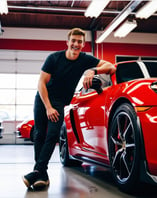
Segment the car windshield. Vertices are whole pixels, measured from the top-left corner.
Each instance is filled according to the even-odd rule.
[[[118,64],[116,72],[117,83],[127,82],[128,81],[136,79],[143,78],[157,77],[157,62],[129,62],[127,63],[122,63]]]

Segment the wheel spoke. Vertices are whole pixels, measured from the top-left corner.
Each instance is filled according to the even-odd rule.
[[[130,174],[129,166],[127,161],[126,160],[126,154],[127,153],[123,152],[122,159],[124,166],[124,167],[127,172],[128,177]]]
[[[67,140],[65,138],[61,136],[60,139],[60,141],[65,142]]]
[[[112,165],[113,167],[117,167],[116,166],[119,162],[118,161],[121,155],[122,149],[118,149],[120,150],[116,151],[115,156],[114,154],[113,159]]]
[[[135,147],[135,143],[128,143],[127,145],[126,143],[126,148],[134,148]]]
[[[123,139],[121,133],[121,129],[120,120],[120,116],[117,116],[117,125],[118,135],[121,140]]]
[[[121,155],[122,149],[122,143],[116,140],[112,137],[111,138],[114,145],[115,151],[114,149],[114,153],[115,153],[113,157],[112,166],[115,166],[116,162],[117,162],[120,155]]]
[[[112,137],[111,136],[112,142],[115,144],[113,145],[122,146],[122,143],[116,140]]]
[[[60,155],[61,159],[65,159],[64,158],[66,154],[66,139],[64,131],[63,130],[60,136]]]
[[[63,160],[65,154],[66,148],[66,143],[65,143],[63,144],[62,145],[60,151],[60,155]]]
[[[126,140],[127,133],[129,132],[129,129],[131,125],[130,120],[124,132],[123,131],[123,136]]]

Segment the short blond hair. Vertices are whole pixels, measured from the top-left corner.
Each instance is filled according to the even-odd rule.
[[[71,35],[81,35],[85,38],[84,39],[85,42],[86,32],[80,28],[74,28],[72,29],[68,32],[68,40],[69,40]]]

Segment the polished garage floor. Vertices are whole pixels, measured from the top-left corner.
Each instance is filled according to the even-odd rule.
[[[57,145],[53,155],[50,162],[48,171],[50,179],[50,185],[48,188],[41,191],[33,191],[33,189],[28,190],[25,186],[22,181],[21,176],[31,171],[33,167],[33,145],[16,145],[18,146],[10,145],[0,145],[0,198],[122,198],[120,197],[129,198],[134,198],[132,197],[140,198],[144,198],[157,197],[157,187],[146,185],[139,192],[133,196],[120,192],[113,182],[110,172],[101,167],[95,166],[89,164],[85,164],[80,168],[65,168],[60,164],[58,151],[58,147]]]

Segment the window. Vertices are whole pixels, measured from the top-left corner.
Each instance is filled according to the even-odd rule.
[[[116,59],[117,64],[119,62],[130,61],[145,60],[157,60],[157,57],[153,57],[139,56],[130,56],[122,55],[118,55],[117,54]]]
[[[36,92],[37,84],[39,76],[38,74],[7,74],[1,73],[0,76],[0,96],[1,94],[0,101],[0,119],[3,120],[23,120],[33,114],[33,109],[34,99]]]
[[[119,83],[129,81],[134,79],[143,78],[144,78],[144,76],[139,66],[136,62],[131,62],[133,63],[128,63],[118,64],[116,72],[117,83]]]
[[[151,62],[147,61],[149,62],[144,62],[144,64],[145,64],[148,71],[151,77],[155,77],[156,79],[157,75],[157,62],[153,61],[155,62]]]

